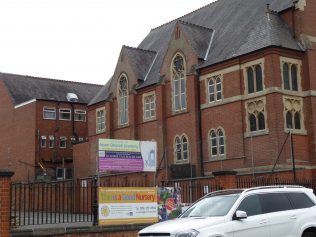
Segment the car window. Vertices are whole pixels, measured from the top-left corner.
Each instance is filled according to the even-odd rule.
[[[263,213],[280,212],[279,211],[291,210],[292,208],[291,204],[288,197],[287,197],[285,193],[271,193],[267,194],[259,194],[262,207]]]
[[[262,210],[260,202],[258,195],[251,195],[242,200],[242,201],[237,210],[244,211],[247,213],[247,216],[252,216],[262,214]]]
[[[307,208],[314,206],[316,206],[315,205],[308,196],[304,193],[289,193],[287,194],[290,200],[293,205],[294,209]]]
[[[199,201],[192,206],[180,216],[180,218],[191,217],[205,217],[218,216],[222,216],[226,215],[240,195],[226,195],[212,196],[204,198]]]

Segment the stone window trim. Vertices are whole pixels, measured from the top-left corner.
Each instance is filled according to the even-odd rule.
[[[218,74],[220,75],[218,75],[213,75],[206,80],[206,89],[207,101],[210,105],[210,103],[215,103],[223,100],[223,75]],[[211,88],[213,84],[213,91],[211,91]],[[219,87],[221,88],[218,88]],[[214,98],[211,98],[212,97]]]
[[[49,148],[54,148],[54,144],[55,138],[53,135],[50,135],[49,138]]]
[[[175,164],[185,164],[190,162],[190,152],[191,154],[189,140],[187,135],[186,134],[182,134],[180,135],[176,135],[173,140],[174,142],[173,146],[174,148],[174,160]],[[177,156],[179,152],[180,152],[181,158],[177,160]],[[186,141],[186,149],[184,149],[185,145],[184,141]],[[185,158],[185,157],[185,152],[187,156],[187,158]],[[179,144],[177,141],[177,140],[181,142]],[[180,147],[180,150],[179,149]]]
[[[67,148],[67,137],[63,136],[61,136],[59,142],[59,147],[63,149]]]
[[[97,109],[96,110],[96,133],[99,134],[105,132],[106,128],[106,122],[105,124],[106,116],[106,112],[105,107],[101,107]]]
[[[118,126],[121,127],[126,127],[129,123],[129,82],[128,77],[126,73],[122,73],[119,77],[119,78],[117,82],[117,96],[118,116]],[[125,81],[126,83],[123,82]]]
[[[151,91],[153,92],[144,93],[142,97],[143,109],[143,120],[144,122],[149,121],[155,120],[156,119],[156,115],[157,111],[156,112],[157,107],[157,103],[156,100],[157,100],[155,91]],[[149,103],[149,112],[146,108],[146,104],[147,106],[146,99],[149,97],[153,97],[153,108],[151,107],[152,105],[151,100]],[[149,113],[149,116],[146,115]],[[153,114],[155,115],[152,115]]]
[[[253,94],[260,92],[265,90],[265,71],[264,67],[265,61],[264,57],[259,59],[255,60],[245,63],[241,65],[241,69],[243,70],[244,84],[244,94]],[[258,91],[255,89],[254,92],[250,93],[249,93],[248,88],[248,74],[247,72],[249,68],[256,69],[254,68],[258,65],[262,66],[261,67],[262,77],[262,90]],[[254,72],[254,88],[257,88],[256,87],[256,82],[255,69]]]
[[[73,120],[71,118],[71,109],[69,108],[60,108],[59,111],[59,120],[69,121]],[[68,117],[70,118],[67,118]]]
[[[304,135],[307,135],[307,132],[305,128],[304,121],[304,109],[303,98],[291,96],[283,96],[283,101],[284,109],[283,113],[284,121],[284,130],[287,134],[291,131],[292,134]],[[295,126],[291,129],[287,127],[287,115],[289,111],[292,116],[292,126]],[[300,128],[296,130],[295,125],[295,117],[294,117],[296,113],[298,113],[300,117],[299,116]]]
[[[40,140],[41,142],[40,141],[41,145],[41,148],[46,148],[46,140],[47,140],[46,136],[42,135]]]
[[[45,107],[47,106],[43,107],[43,119],[51,120],[55,120],[56,118],[56,108],[54,107]],[[48,116],[49,114],[53,116]]]
[[[264,97],[259,97],[245,102],[246,118],[246,130],[245,137],[249,137],[256,136],[265,135],[268,133],[266,103],[266,98]],[[250,116],[255,116],[256,126],[256,130],[252,131],[251,132]],[[262,129],[260,129],[260,125],[265,127]],[[264,116],[264,120],[262,121],[262,116]],[[264,124],[259,124],[261,123],[259,122],[264,122]]]
[[[209,160],[222,160],[226,159],[226,140],[225,129],[224,131],[223,127],[218,127],[217,129],[213,128],[210,129],[208,133],[208,138],[209,156]],[[213,154],[213,149],[216,149],[216,154]],[[224,152],[221,152],[221,148],[223,148]],[[224,140],[222,141],[221,142],[221,137]],[[215,144],[213,143],[215,140]],[[221,132],[222,134],[222,135],[220,134]]]
[[[86,122],[86,110],[85,110],[78,109],[74,110],[74,121],[82,122]]]
[[[186,65],[186,61],[185,57],[183,53],[178,51],[174,55],[172,59],[170,67],[171,89],[172,97],[171,95],[172,103],[172,110],[173,114],[175,114],[182,113],[187,111],[187,84]],[[177,57],[182,58],[183,62],[182,67],[177,68],[177,63],[176,59],[179,58]],[[178,93],[176,93],[176,90],[178,90]],[[177,108],[177,103],[178,105],[179,108]],[[175,85],[178,84],[178,86]]]
[[[296,91],[301,92],[302,90],[302,83],[301,85],[302,79],[301,75],[302,69],[302,60],[292,58],[284,57],[280,57],[280,67],[281,71],[282,89],[283,89],[287,91]],[[289,67],[289,71],[290,89],[285,89],[284,77],[283,68],[284,64],[288,64]],[[298,86],[297,90],[293,90],[293,86],[291,72],[291,67],[292,65],[296,65],[297,75],[297,86]]]

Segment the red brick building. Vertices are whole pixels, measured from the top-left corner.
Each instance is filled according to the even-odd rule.
[[[152,30],[137,48],[123,46],[112,78],[88,104],[88,132],[89,142],[76,145],[74,150],[75,164],[78,176],[95,175],[97,147],[96,142],[98,138],[145,140],[156,140],[158,145],[158,162],[157,178],[162,179],[174,179],[195,176],[208,175],[217,170],[235,170],[242,174],[271,172],[275,164],[275,171],[289,170],[293,168],[292,160],[294,156],[296,169],[316,170],[316,52],[316,2],[312,0],[219,0]]]
[[[100,90],[101,86],[81,83],[47,79],[34,77],[0,73],[0,116],[1,114],[0,129],[1,133],[0,140],[0,168],[15,171],[14,180],[33,180],[37,178],[43,178],[58,179],[71,178],[73,175],[73,144],[83,142],[88,139],[87,132],[87,104],[93,97]]]

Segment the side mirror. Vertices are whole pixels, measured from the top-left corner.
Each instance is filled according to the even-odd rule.
[[[237,220],[246,219],[247,217],[247,213],[244,211],[237,210],[233,218],[233,220]]]

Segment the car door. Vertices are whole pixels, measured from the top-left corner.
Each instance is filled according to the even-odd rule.
[[[270,237],[268,226],[267,228],[268,222],[267,215],[263,214],[259,197],[255,194],[246,197],[242,200],[240,204],[236,210],[245,211],[247,214],[247,218],[238,220],[232,220],[233,225],[234,237]]]
[[[267,216],[269,220],[268,227],[270,230],[270,237],[294,237],[295,232],[293,229],[295,225],[296,216],[296,212],[293,208],[289,199],[286,193],[267,193],[265,194],[261,194],[259,195],[263,211]]]

